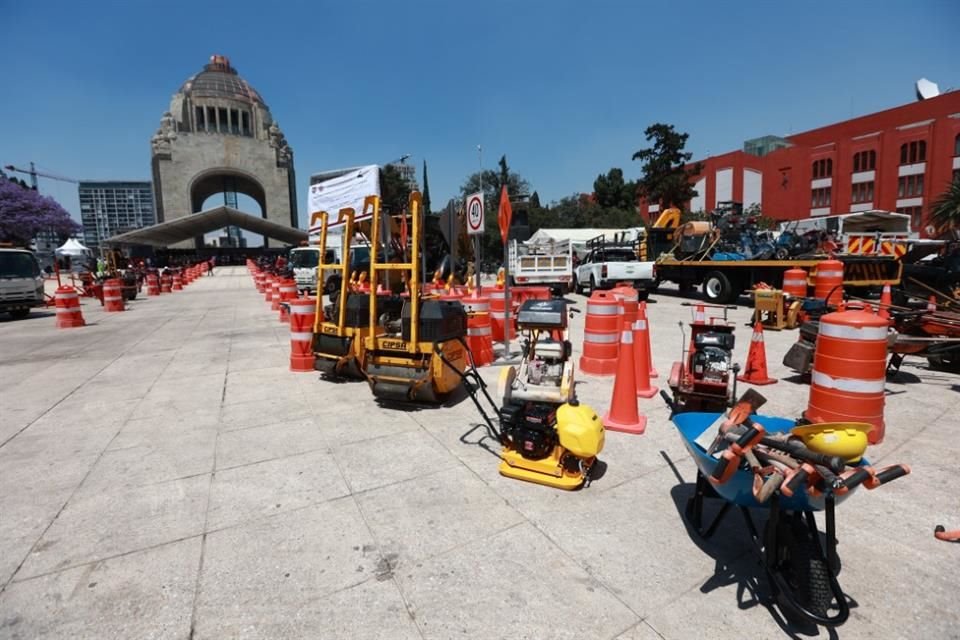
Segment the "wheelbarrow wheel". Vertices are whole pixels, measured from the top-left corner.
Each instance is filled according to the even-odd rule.
[[[796,586],[796,595],[799,602],[809,611],[819,616],[826,617],[833,600],[829,577],[829,568],[826,562],[821,558],[818,546],[814,540],[805,535],[801,538],[795,538],[795,544],[791,554],[792,576],[791,582]]]

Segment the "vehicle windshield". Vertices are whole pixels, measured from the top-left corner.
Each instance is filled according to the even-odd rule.
[[[319,262],[319,250],[315,249],[300,249],[291,251],[289,260],[291,267],[298,268],[307,268],[316,267]]]
[[[625,262],[636,261],[637,257],[635,253],[626,249],[621,250],[606,250],[604,255],[605,261],[612,262]]]
[[[0,278],[32,278],[39,274],[39,267],[33,255],[25,252],[0,252]]]
[[[370,255],[369,247],[365,246],[359,246],[351,249],[351,261],[352,265],[356,265],[365,263],[369,263]]]

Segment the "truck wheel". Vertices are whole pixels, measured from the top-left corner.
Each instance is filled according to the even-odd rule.
[[[702,287],[703,295],[709,302],[713,303],[722,304],[727,303],[735,299],[736,293],[729,279],[724,273],[717,271],[711,271],[704,278]]]
[[[590,277],[590,288],[591,294],[595,291],[597,291],[597,286],[595,278],[592,274]]]
[[[9,311],[10,316],[14,319],[17,320],[26,318],[30,312],[30,308],[21,308],[19,309],[14,309]]]
[[[583,295],[584,293],[584,289],[581,285],[580,281],[576,275],[573,276],[572,288],[573,292]]]

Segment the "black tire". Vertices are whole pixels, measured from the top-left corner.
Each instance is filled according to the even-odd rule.
[[[716,304],[725,304],[736,299],[738,292],[736,292],[729,278],[723,273],[719,271],[711,271],[705,275],[702,285],[702,290],[704,298],[709,302]]]
[[[795,540],[795,544],[791,550],[791,569],[792,577],[791,581],[796,587],[795,593],[798,601],[810,612],[821,617],[827,617],[833,600],[829,576],[829,568],[820,555],[817,543],[807,535]]]
[[[784,247],[777,247],[774,253],[774,257],[778,260],[785,260],[790,257],[790,253],[788,248]]]
[[[590,288],[591,294],[595,291],[597,291],[597,286],[595,278],[592,274],[590,277]]]
[[[30,312],[30,308],[22,308],[18,309],[10,310],[9,313],[12,319],[17,320],[23,319],[27,317]]]
[[[650,292],[644,289],[637,289],[638,300],[642,302],[648,300]]]

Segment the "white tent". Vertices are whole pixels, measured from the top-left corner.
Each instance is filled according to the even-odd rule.
[[[56,249],[56,254],[60,256],[81,257],[91,254],[91,250],[78,241],[72,238],[70,238],[60,247]]]
[[[588,241],[599,236],[605,236],[607,240],[612,241],[617,234],[629,241],[644,237],[645,230],[642,226],[624,229],[582,228],[556,228],[552,229],[542,228],[532,235],[524,244],[529,246],[563,242],[571,242],[574,252],[582,257],[587,251],[586,245]]]

